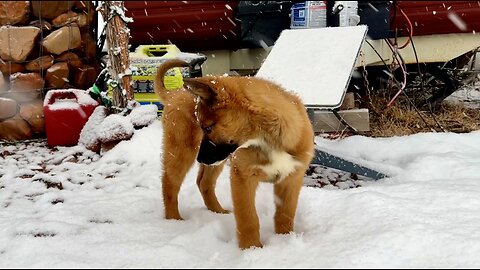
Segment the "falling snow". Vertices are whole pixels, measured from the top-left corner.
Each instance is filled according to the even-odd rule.
[[[449,12],[448,15],[448,17],[452,22],[459,30],[463,31],[467,30],[467,26],[465,22],[455,13],[453,12]]]

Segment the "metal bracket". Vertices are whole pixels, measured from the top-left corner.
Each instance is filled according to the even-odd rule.
[[[311,163],[326,166],[334,169],[338,169],[347,172],[353,173],[371,178],[372,179],[377,180],[388,177],[388,176],[384,174],[352,162],[346,160],[323,151],[315,149],[315,154],[314,158]]]
[[[378,172],[374,170],[360,165],[346,160],[337,156],[328,153],[317,149],[315,149],[315,154],[313,159],[311,163],[326,166],[334,169],[338,169],[347,172],[353,173],[371,178],[372,179],[377,180],[388,177],[388,176],[382,173]],[[314,122],[314,108],[307,108],[307,113],[310,120],[313,125]]]

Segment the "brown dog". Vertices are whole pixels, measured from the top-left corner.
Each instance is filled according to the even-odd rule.
[[[156,74],[155,89],[165,107],[162,119],[164,131],[163,165],[164,169],[162,178],[165,213],[167,219],[181,219],[178,209],[178,192],[185,176],[196,158],[201,162],[197,182],[207,208],[213,212],[228,213],[218,202],[214,191],[217,178],[223,167],[223,160],[230,156],[230,171],[233,208],[237,229],[237,235],[240,248],[261,247],[259,231],[259,221],[255,206],[255,197],[256,189],[260,181],[274,183],[276,210],[274,219],[276,233],[285,234],[293,230],[299,193],[303,183],[304,174],[310,163],[314,152],[314,134],[303,103],[297,96],[268,81],[252,77],[216,77],[184,78],[184,88],[177,91],[166,91],[163,81],[165,73],[173,67],[188,66],[185,62],[178,60],[169,60],[160,66]]]

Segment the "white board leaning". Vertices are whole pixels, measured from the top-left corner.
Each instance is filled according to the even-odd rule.
[[[323,109],[334,109],[340,107],[347,89],[355,64],[358,55],[367,31],[367,25],[358,26],[317,28],[311,29],[289,29],[282,32],[269,54],[260,68],[256,76],[276,82],[285,88],[298,94],[307,107]]]

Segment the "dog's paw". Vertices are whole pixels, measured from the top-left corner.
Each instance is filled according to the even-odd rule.
[[[170,220],[185,220],[179,215],[167,215],[166,214],[165,219]]]
[[[207,209],[215,213],[224,214],[228,214],[232,212],[228,210],[226,210],[221,206],[218,203],[214,204],[210,204],[206,203]]]
[[[212,211],[216,213],[223,214],[229,214],[232,212],[228,210],[226,210],[222,208],[223,209],[209,209]]]
[[[263,245],[259,241],[255,243],[246,243],[248,244],[243,243],[239,244],[239,248],[243,250],[251,249],[262,248],[263,248]]]

